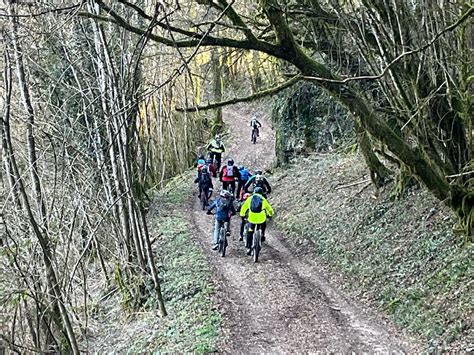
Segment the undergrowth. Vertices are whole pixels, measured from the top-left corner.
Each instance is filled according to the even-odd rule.
[[[131,350],[133,352],[149,350],[159,353],[180,353],[187,352],[206,353],[215,351],[216,340],[221,321],[220,315],[213,306],[212,297],[213,291],[208,264],[197,244],[192,239],[191,228],[184,208],[192,187],[188,182],[193,180],[187,175],[173,179],[154,199],[154,204],[150,210],[152,228],[159,237],[155,244],[160,265],[160,276],[167,309],[169,315],[160,321],[156,331],[153,336],[145,341],[137,341]]]
[[[348,187],[342,187],[354,182],[367,180],[365,168],[357,156],[327,156],[305,160],[287,170],[279,177],[272,200],[278,213],[277,226],[294,246],[318,255],[335,273],[344,275],[345,287],[390,314],[394,321],[425,340],[426,350],[467,350],[473,345],[473,263],[474,249],[472,244],[464,244],[464,238],[453,235],[451,212],[426,192],[421,190],[413,191],[399,201],[391,202],[389,188],[376,200],[372,195],[373,190],[366,182]]]

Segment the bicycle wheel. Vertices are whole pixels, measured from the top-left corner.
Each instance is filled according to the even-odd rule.
[[[253,251],[253,259],[255,263],[258,261],[259,254],[261,249],[261,231],[258,227],[254,233],[253,238],[253,243],[252,247]]]
[[[225,223],[221,228],[219,234],[219,252],[223,258],[225,256],[227,244],[226,230]]]
[[[257,133],[255,129],[253,129],[252,134],[252,140],[253,144],[256,144],[257,137]]]

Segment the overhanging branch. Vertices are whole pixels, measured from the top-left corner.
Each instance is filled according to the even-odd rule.
[[[294,77],[280,85],[272,87],[268,89],[264,90],[252,95],[240,98],[235,98],[228,100],[220,102],[212,103],[207,105],[182,108],[176,108],[176,111],[183,112],[194,112],[208,110],[217,108],[238,103],[243,102],[248,102],[268,96],[274,95],[287,88],[290,87],[303,78],[299,75]]]
[[[380,79],[385,76],[389,69],[396,64],[405,57],[411,55],[424,51],[430,47],[444,34],[453,30],[463,23],[466,20],[473,15],[474,11],[474,7],[472,7],[464,13],[458,20],[435,35],[432,39],[419,48],[401,53],[395,58],[377,75],[372,75],[349,77],[342,79],[334,79],[322,77],[304,76],[303,79],[311,81],[334,83],[340,84],[344,84],[352,81],[369,80],[376,80]]]

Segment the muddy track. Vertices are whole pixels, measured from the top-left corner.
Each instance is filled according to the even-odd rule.
[[[211,235],[213,219],[200,210],[198,201],[195,197],[189,205],[196,240],[204,251],[214,272],[218,306],[224,318],[223,338],[218,345],[218,351],[224,353],[255,353],[267,352],[278,353],[325,352],[370,352],[413,353],[415,348],[402,337],[394,328],[331,285],[321,273],[316,261],[311,258],[294,254],[282,237],[270,227],[262,251],[259,263],[255,264],[245,253],[243,243],[238,241],[239,220],[235,217],[232,223],[232,232],[226,257],[222,258],[216,252],[211,250]],[[228,150],[237,164],[243,163],[253,168],[269,168],[274,155],[273,146],[274,139],[267,122],[263,120],[262,134],[256,145],[250,143],[249,115],[242,111],[228,110],[223,115],[233,134]]]

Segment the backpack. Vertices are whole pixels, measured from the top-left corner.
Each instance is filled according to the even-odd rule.
[[[250,211],[254,213],[258,213],[262,211],[262,207],[263,201],[262,197],[258,195],[253,195],[251,200],[250,203]]]
[[[240,179],[243,181],[247,181],[249,177],[249,171],[247,169],[243,169],[239,171],[240,173]]]
[[[230,208],[231,200],[229,199],[219,198],[217,201],[216,206],[219,211],[226,210],[230,210]]]
[[[233,177],[234,176],[233,172],[234,170],[234,166],[228,166],[230,165],[226,166],[226,172],[225,176],[229,177]]]
[[[211,180],[210,174],[209,174],[207,170],[206,171],[202,171],[200,172],[199,183],[202,186],[208,186]]]

